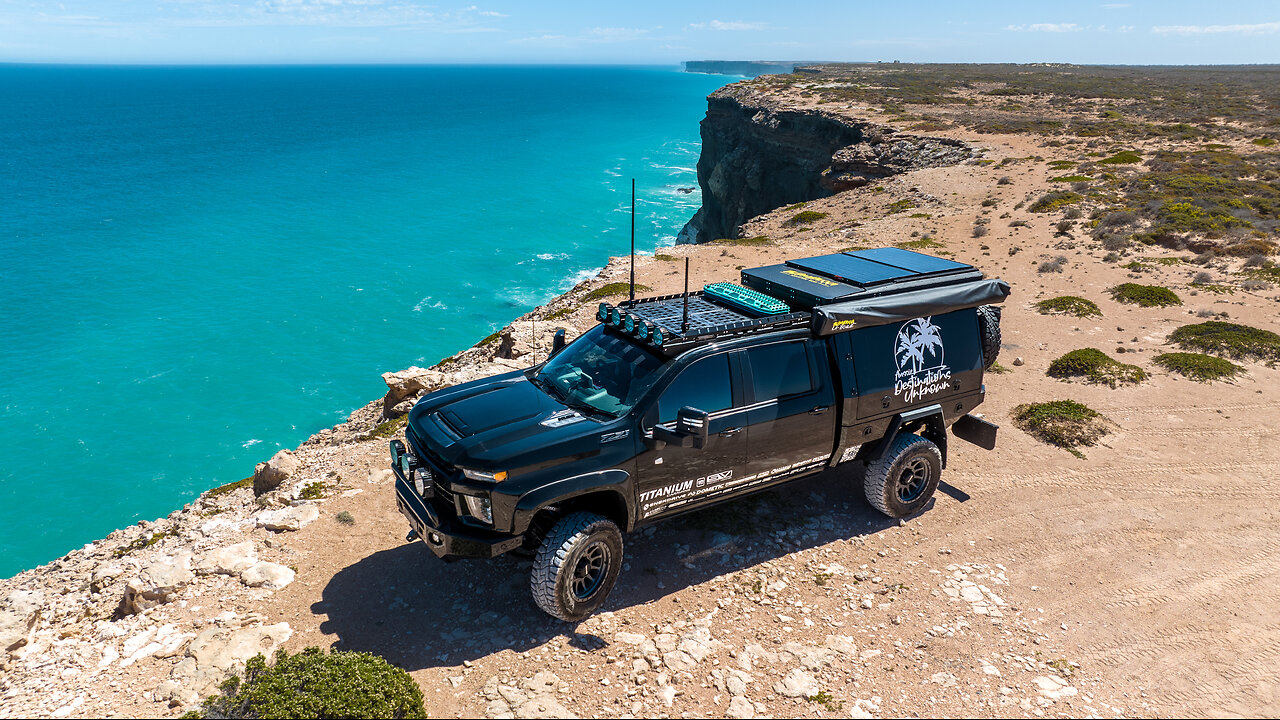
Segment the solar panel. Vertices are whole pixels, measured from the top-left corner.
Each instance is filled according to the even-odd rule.
[[[894,247],[886,247],[843,253],[851,257],[873,261],[904,270],[911,274],[927,274],[969,268],[966,264]]]
[[[865,286],[915,275],[917,271],[862,258],[855,255],[839,253],[787,261],[787,265],[818,273],[834,279],[858,285]]]

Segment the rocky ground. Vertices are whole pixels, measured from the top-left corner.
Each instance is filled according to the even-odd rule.
[[[1207,314],[1277,331],[1275,288],[1209,293],[1190,284],[1195,267],[1154,261],[1181,254],[1163,249],[1134,250],[1141,270],[1105,262],[1080,223],[1060,232],[1061,217],[1031,213],[1020,204],[1053,187],[1048,161],[1073,151],[1036,136],[977,134],[953,128],[937,133],[981,150],[965,164],[917,170],[805,204],[824,218],[797,225],[790,207],[753,219],[739,236],[771,238],[770,244],[712,244],[668,249],[639,263],[639,280],[657,293],[679,290],[683,255],[691,257],[696,284],[736,279],[739,267],[839,249],[932,239],[919,247],[975,264],[1014,286],[1004,313],[1003,373],[987,374],[987,418],[1003,427],[994,453],[956,442],[935,503],[917,517],[893,523],[871,509],[847,474],[837,469],[752,498],[672,520],[628,536],[625,572],[603,612],[575,626],[547,619],[529,600],[526,560],[441,564],[421,544],[403,542],[407,526],[396,510],[385,448],[408,401],[436,387],[539,361],[556,324],[585,329],[593,311],[585,293],[624,278],[625,264],[615,260],[597,277],[438,368],[388,375],[389,395],[257,469],[255,482],[213,493],[164,519],[127,528],[46,566],[0,581],[0,716],[177,716],[255,653],[316,646],[375,652],[413,673],[434,716],[541,717],[737,717],[1274,715],[1280,696],[1274,669],[1280,647],[1280,542],[1276,541],[1280,370],[1254,361],[1234,382],[1196,383],[1151,365],[1173,328]],[[1108,416],[1115,431],[1081,458],[1015,430],[1009,412],[1021,402],[1078,399]],[[1118,388],[1064,382],[1044,375],[1049,362],[1066,351],[1095,345],[1149,370],[1147,382]],[[1145,309],[1112,301],[1105,288],[1134,279],[1173,287],[1183,306]],[[1087,296],[1101,307],[1101,319],[1040,315],[1032,302],[1063,294]],[[1225,258],[1209,269],[1229,283],[1242,260]],[[1061,254],[1061,272],[1038,270]]]

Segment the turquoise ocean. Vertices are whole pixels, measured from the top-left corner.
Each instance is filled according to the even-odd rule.
[[[254,464],[336,422],[385,392],[380,373],[431,363],[466,347],[592,273],[628,246],[630,177],[637,178],[637,247],[645,252],[669,243],[700,203],[695,173],[705,96],[731,78],[681,73],[674,68],[441,66],[317,67],[93,67],[8,65],[0,74],[0,578],[43,563],[128,524],[166,515],[207,489],[251,475]]]

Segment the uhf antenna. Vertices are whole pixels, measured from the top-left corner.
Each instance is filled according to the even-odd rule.
[[[631,182],[631,236],[630,259],[630,272],[629,301],[634,305],[635,297],[635,179],[633,178]]]
[[[687,334],[689,329],[689,257],[685,256],[685,263],[684,292],[683,306],[682,329],[682,334]]]

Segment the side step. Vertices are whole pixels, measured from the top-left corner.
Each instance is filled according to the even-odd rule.
[[[988,450],[994,450],[998,426],[979,417],[967,414],[955,422],[952,426],[952,432],[956,437]]]

